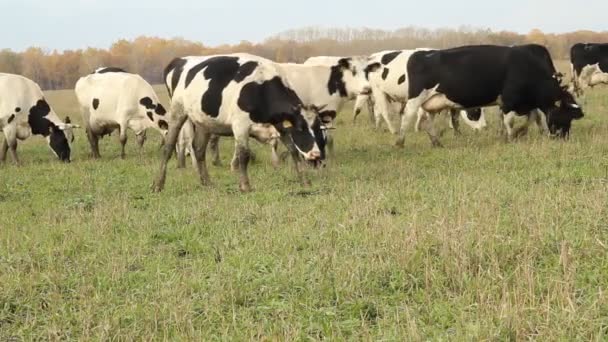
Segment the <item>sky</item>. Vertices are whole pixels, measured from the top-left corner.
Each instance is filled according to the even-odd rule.
[[[403,0],[309,0],[297,1],[275,0],[19,0],[0,0],[0,49],[8,48],[19,52],[31,46],[62,50],[92,47],[107,48],[118,39],[132,39],[141,35],[169,38],[178,37],[200,42],[209,46],[237,43],[242,40],[257,42],[285,30],[310,26],[329,27],[363,27],[391,30],[408,26],[431,28],[468,26],[526,33],[535,28],[556,33],[585,29],[599,31],[608,30],[608,1],[602,0]]]

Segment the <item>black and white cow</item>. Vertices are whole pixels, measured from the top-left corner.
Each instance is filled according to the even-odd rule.
[[[528,123],[534,119],[542,131],[567,137],[569,133],[571,121],[582,118],[583,112],[570,93],[561,84],[561,76],[557,73],[547,50],[543,46],[531,44],[511,47],[490,45],[470,46],[434,51],[417,51],[410,57],[407,66],[407,72],[409,80],[408,101],[402,120],[397,146],[403,146],[407,128],[421,107],[430,115],[430,126],[429,133],[433,145],[440,145],[433,123],[435,114],[446,109],[475,108],[498,105],[504,114],[503,119],[509,139],[513,137],[513,120],[516,115],[528,115]]]
[[[212,134],[234,136],[239,160],[239,190],[248,192],[251,188],[247,170],[250,155],[248,139],[254,124],[270,124],[280,133],[282,141],[291,153],[299,178],[304,184],[308,183],[301,170],[299,161],[301,157],[308,161],[320,160],[322,153],[316,141],[316,137],[321,134],[320,123],[317,113],[308,110],[292,89],[288,80],[276,63],[248,54],[232,54],[198,57],[175,58],[165,69],[164,76],[171,100],[171,121],[158,176],[154,184],[154,191],[162,191],[165,181],[167,163],[173,153],[182,126],[189,118],[196,126],[193,148],[200,180],[204,185],[210,182],[205,160],[207,145]]]
[[[375,63],[381,66],[373,71],[369,72],[368,76],[372,90],[372,94],[368,96],[364,95],[359,96],[355,105],[355,118],[360,112],[362,107],[366,105],[370,106],[369,102],[373,103],[373,113],[377,129],[380,125],[383,118],[392,134],[397,134],[397,129],[393,126],[402,112],[408,99],[408,94],[409,84],[407,76],[407,64],[410,57],[417,51],[433,51],[432,49],[422,48],[423,49],[407,50],[385,51],[372,54],[369,63]],[[450,126],[454,128],[456,132],[459,132],[459,116],[463,118],[466,124],[475,130],[482,130],[486,125],[485,117],[481,111],[452,110],[451,115]],[[426,114],[423,110],[419,110],[418,115],[418,121],[416,128],[417,131],[420,123],[425,118]]]
[[[147,129],[152,128],[157,130],[164,136],[169,128],[165,117],[166,111],[151,85],[139,75],[128,73],[121,69],[112,67],[98,68],[94,73],[78,79],[75,90],[78,101],[80,105],[93,157],[99,159],[99,138],[112,133],[115,129],[119,129],[119,138],[121,145],[121,158],[125,158],[125,147],[127,140],[127,127],[135,132],[140,147],[144,144]]]
[[[31,80],[19,75],[0,73],[0,128],[5,136],[0,152],[0,161],[6,161],[6,154],[9,150],[14,163],[19,164],[19,160],[16,152],[18,140],[24,140],[33,135],[42,135],[46,138],[51,149],[58,158],[65,162],[70,162],[71,150],[70,145],[74,139],[72,128],[77,128],[77,125],[72,125],[66,117],[66,123],[60,119],[47,102],[40,87]]]
[[[572,73],[572,79],[573,89],[578,95],[582,95],[585,89],[601,84],[608,84],[608,44],[587,44],[579,43],[572,46],[570,53]]]
[[[345,103],[361,94],[369,94],[371,90],[366,75],[369,69],[367,57],[333,57],[321,56],[308,59],[304,64],[288,63],[280,63],[276,66],[281,69],[281,74],[285,75],[291,87],[305,105],[318,112],[323,124],[324,137],[316,142],[320,145],[327,145],[330,154],[333,150],[333,139],[327,130],[334,127],[334,121],[337,115],[342,109]],[[215,139],[212,146],[215,157],[214,164],[219,164],[219,154],[217,150],[217,139]],[[321,148],[322,154],[321,160],[325,159],[325,148]],[[273,148],[272,154],[274,159],[278,152]],[[236,159],[236,155],[232,164],[234,169]]]

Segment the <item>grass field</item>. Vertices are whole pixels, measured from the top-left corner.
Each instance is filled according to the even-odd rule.
[[[339,114],[335,158],[325,170],[311,173],[312,188],[302,189],[289,165],[275,171],[270,167],[268,148],[255,144],[259,161],[249,169],[255,192],[242,195],[237,190],[237,177],[226,168],[209,166],[214,187],[201,188],[191,166],[181,171],[171,162],[165,191],[157,195],[149,191],[159,163],[158,139],[154,131],[140,156],[131,134],[127,160],[120,160],[117,136],[106,137],[101,143],[102,160],[90,160],[84,131],[78,132],[71,165],[60,164],[41,138],[33,138],[18,146],[23,166],[0,165],[0,340],[106,340],[389,340],[607,340],[608,328],[608,91],[597,89],[588,94],[585,119],[574,123],[570,142],[551,141],[532,127],[528,136],[509,144],[497,136],[495,115],[489,115],[490,129],[477,134],[463,127],[464,136],[457,138],[448,130],[442,140],[446,148],[433,150],[425,134],[409,133],[404,150],[393,148],[394,136],[373,130],[364,117],[352,125],[350,111]],[[48,99],[57,112],[79,119],[72,91],[48,92]],[[222,140],[223,163],[227,165],[232,152],[232,140]]]

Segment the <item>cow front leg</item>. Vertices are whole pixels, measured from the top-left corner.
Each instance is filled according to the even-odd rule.
[[[199,175],[199,180],[203,186],[207,186],[211,185],[209,174],[206,165],[206,157],[207,149],[209,142],[211,138],[211,134],[204,128],[200,127],[195,130],[194,139],[192,144],[193,162],[197,171]]]
[[[310,186],[311,183],[303,172],[302,161],[299,153],[293,142],[292,142],[290,137],[286,137],[282,136],[281,139],[284,144],[288,150],[288,153],[291,155],[297,177],[302,186]]]
[[[146,140],[146,131],[143,131],[138,134],[136,134],[136,138],[137,144],[141,152],[142,149],[143,151],[144,144]]]
[[[220,136],[218,135],[212,135],[209,142],[209,147],[211,151],[212,155],[212,164],[215,166],[222,166],[219,150],[219,144]]]
[[[169,126],[169,130],[167,134],[160,165],[159,171],[155,180],[153,184],[152,188],[154,192],[161,192],[164,187],[166,179],[166,175],[167,165],[172,155],[175,150],[176,143],[181,129],[188,117],[183,114],[181,116],[177,116],[174,120],[174,124]]]
[[[274,138],[270,141],[271,151],[271,163],[273,167],[273,168],[277,169],[280,165],[280,159],[278,151],[278,139]]]

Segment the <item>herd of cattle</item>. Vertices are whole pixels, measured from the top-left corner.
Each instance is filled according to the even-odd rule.
[[[507,137],[512,138],[518,134],[513,128],[514,116],[527,116],[527,125],[535,121],[541,131],[551,136],[568,137],[572,121],[583,117],[583,112],[574,98],[590,87],[608,82],[608,44],[575,44],[571,50],[572,79],[570,86],[562,84],[562,74],[556,71],[550,54],[544,46],[531,44],[518,46],[467,46],[441,50],[429,49],[386,51],[363,57],[313,57],[302,64],[280,63],[245,53],[209,56],[176,58],[165,68],[164,78],[170,99],[170,108],[163,107],[152,86],[139,76],[114,67],[103,67],[77,81],[75,89],[93,158],[99,158],[99,138],[118,130],[124,159],[128,128],[133,130],[139,144],[143,146],[148,128],[157,129],[164,138],[164,146],[159,173],[154,183],[154,190],[161,191],[164,187],[167,163],[176,150],[179,166],[184,166],[186,155],[190,154],[203,184],[210,183],[206,165],[206,155],[208,144],[218,164],[218,140],[220,136],[235,136],[235,149],[231,167],[239,172],[239,189],[250,191],[247,168],[251,155],[248,142],[250,137],[271,146],[273,165],[278,163],[278,141],[283,142],[292,157],[300,182],[309,183],[302,171],[303,162],[319,166],[326,157],[326,146],[331,153],[333,143],[330,133],[337,115],[348,101],[355,100],[355,118],[366,106],[378,127],[384,121],[392,133],[398,135],[396,146],[403,146],[406,132],[416,119],[415,129],[424,128],[435,147],[441,145],[434,122],[437,114],[448,112],[451,125],[457,132],[461,118],[475,130],[486,126],[483,107],[498,106]],[[4,134],[0,160],[5,161],[8,150],[17,164],[17,140],[24,140],[33,134],[45,136],[52,151],[63,161],[70,161],[70,145],[74,139],[72,129],[80,127],[59,117],[50,107],[37,83],[21,76],[0,73],[0,127]]]

